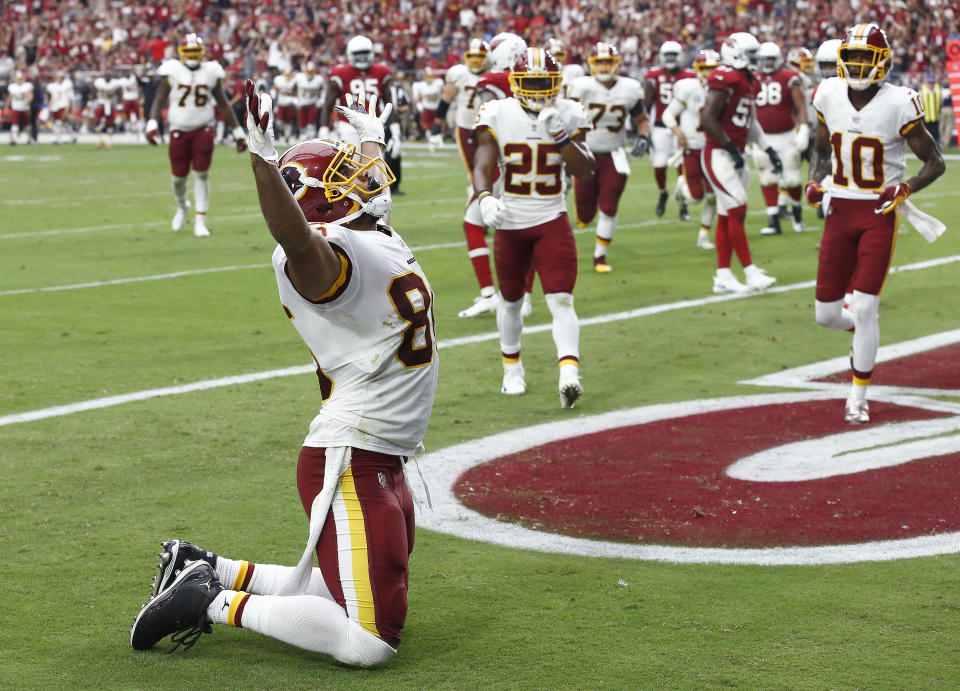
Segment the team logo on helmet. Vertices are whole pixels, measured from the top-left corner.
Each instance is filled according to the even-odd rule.
[[[537,112],[553,104],[560,92],[562,77],[557,60],[544,48],[528,48],[517,59],[508,77],[513,94],[526,109]]]

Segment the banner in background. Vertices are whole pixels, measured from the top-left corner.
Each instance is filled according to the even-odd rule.
[[[960,144],[960,40],[950,40],[946,46],[947,70],[953,107],[955,123],[955,130],[958,140],[958,144]]]

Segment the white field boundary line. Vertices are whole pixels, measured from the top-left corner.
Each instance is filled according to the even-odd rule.
[[[66,415],[165,396],[177,395],[283,377],[310,373],[316,370],[312,364],[195,382],[178,386],[159,388],[100,398],[30,411],[0,416],[0,427]],[[757,295],[736,295],[726,294],[673,302],[587,318],[580,320],[581,327],[585,327],[665,313],[672,311],[749,298]],[[496,340],[500,337],[497,331],[444,340],[437,343],[438,349],[446,349]],[[960,255],[899,267],[897,271],[920,270],[960,260]],[[780,293],[813,287],[813,282],[802,282],[787,286],[783,286],[767,291]],[[552,324],[547,323],[523,328],[523,334],[530,335],[552,331]],[[779,386],[783,384],[764,384]]]
[[[7,296],[63,291],[98,287],[102,287],[157,280],[162,280],[237,270],[269,268],[272,264],[260,263],[259,264],[239,265],[189,270],[144,276],[123,278],[64,285],[33,288],[13,289],[0,291],[0,297]],[[411,247],[412,252],[418,252],[465,247],[465,242],[451,242]],[[637,227],[664,224],[670,221],[657,220],[631,224],[625,224],[622,228]],[[592,232],[591,228],[573,231],[577,234]]]

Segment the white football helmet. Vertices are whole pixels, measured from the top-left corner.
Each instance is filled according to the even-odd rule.
[[[659,64],[664,68],[670,70],[679,68],[680,63],[680,59],[683,49],[679,43],[674,41],[666,41],[660,47],[658,52]]]
[[[720,53],[723,64],[736,69],[746,69],[754,64],[759,47],[759,43],[755,36],[747,32],[737,32],[730,35],[722,45]]]
[[[527,49],[527,45],[524,39],[514,33],[503,32],[495,36],[491,41],[488,56],[488,67],[490,71],[496,72],[511,69],[516,61]]]
[[[776,72],[779,68],[783,61],[783,56],[782,51],[776,43],[770,42],[763,42],[759,47],[756,54],[757,64],[758,68],[764,73],[769,74]]]
[[[838,59],[840,46],[842,42],[840,39],[831,39],[822,43],[818,48],[815,55],[816,69],[818,76],[822,79],[838,76]]]
[[[361,35],[357,35],[350,39],[347,44],[345,50],[348,63],[355,68],[362,71],[366,71],[372,66],[374,59],[374,48],[372,42],[368,37]]]

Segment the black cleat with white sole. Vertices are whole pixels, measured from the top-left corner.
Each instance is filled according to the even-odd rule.
[[[157,555],[161,561],[157,564],[158,574],[154,577],[150,598],[155,597],[163,592],[170,585],[177,575],[189,561],[203,560],[215,568],[217,558],[216,554],[185,541],[177,540],[168,540],[162,544],[162,549]]]
[[[191,561],[183,568],[166,590],[146,603],[135,619],[130,632],[131,646],[136,650],[146,650],[152,647],[166,636],[171,635],[174,646],[169,652],[173,652],[182,646],[186,650],[193,646],[203,633],[212,633],[212,628],[207,618],[207,607],[224,589],[211,565],[204,560]]]

